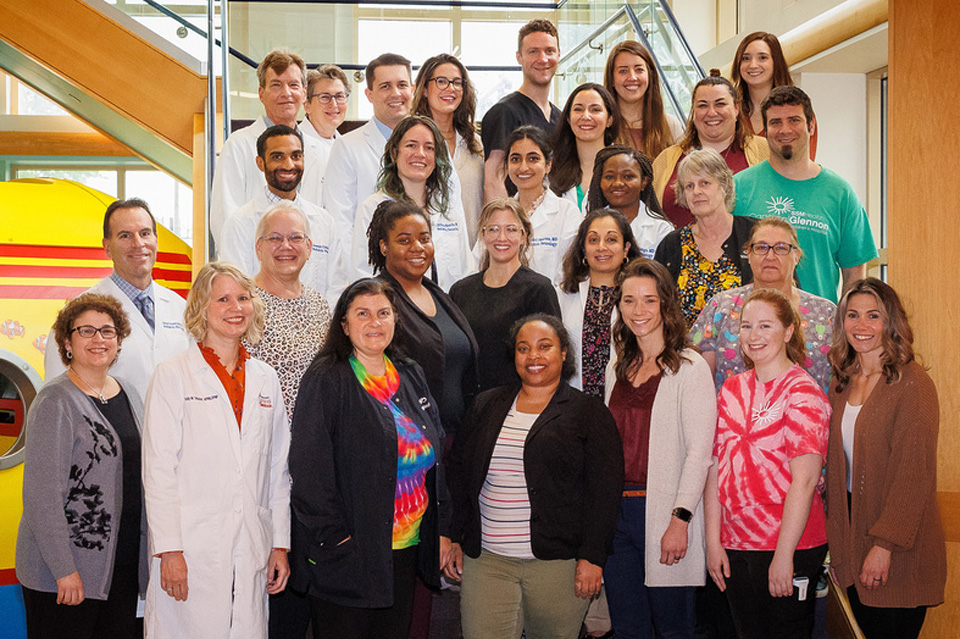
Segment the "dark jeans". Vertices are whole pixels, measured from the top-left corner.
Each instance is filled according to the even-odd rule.
[[[288,587],[281,593],[269,596],[269,612],[268,639],[305,639],[310,620],[310,609],[307,596]]]
[[[826,544],[818,547],[794,551],[794,577],[807,577],[809,581],[805,601],[800,601],[796,587],[791,597],[774,597],[770,595],[768,570],[773,557],[774,551],[747,551],[727,550],[730,566],[730,577],[726,579],[728,599],[736,628],[740,639],[808,639],[812,636],[815,620],[816,585],[827,549]]]
[[[311,595],[308,598],[314,639],[407,639],[411,623],[414,593],[416,583],[417,547],[393,551],[394,573],[394,604],[388,608],[364,608],[337,605]]]
[[[126,567],[117,566],[107,600],[84,599],[79,605],[69,606],[56,603],[57,593],[41,592],[22,587],[28,639],[60,639],[67,637],[74,639],[134,639],[144,634],[136,616],[138,592],[137,566]]]
[[[613,553],[608,558],[603,574],[612,626],[617,639],[650,639],[654,627],[660,639],[693,639],[695,623],[694,602],[695,587],[648,587],[644,585],[645,577],[644,553],[645,549],[645,497],[621,497],[621,507],[613,542]]]
[[[851,607],[858,624],[866,639],[915,639],[919,636],[927,610],[926,605],[915,608],[883,608],[868,606],[862,603],[854,586],[849,586],[847,592]]]

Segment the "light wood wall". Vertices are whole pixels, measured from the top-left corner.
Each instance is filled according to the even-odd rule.
[[[930,611],[921,639],[960,637],[960,460],[960,302],[960,153],[960,129],[954,122],[960,96],[960,67],[955,60],[960,41],[960,4],[955,0],[889,0],[889,119],[888,124],[889,282],[901,293],[911,314],[917,348],[938,387],[941,417],[938,461],[940,502],[947,530],[948,576],[946,603]]]

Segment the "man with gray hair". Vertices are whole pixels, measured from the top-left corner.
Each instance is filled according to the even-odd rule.
[[[261,239],[278,259],[283,259],[287,252],[300,250],[299,244],[305,244],[309,247],[307,263],[301,272],[301,282],[320,292],[325,298],[334,302],[347,283],[346,261],[342,254],[342,243],[331,216],[323,209],[305,199],[297,190],[304,173],[304,153],[303,138],[298,131],[284,125],[274,125],[265,130],[257,139],[256,165],[265,178],[266,184],[246,203],[226,219],[218,243],[219,257],[237,264],[252,277],[260,270],[255,247]],[[260,238],[260,222],[268,210],[284,202],[302,214],[306,223],[306,238],[295,234],[282,237]]]
[[[265,112],[250,125],[232,133],[225,142],[216,164],[210,203],[210,231],[215,240],[221,236],[225,219],[262,191],[265,185],[263,175],[256,162],[256,142],[259,135],[272,125],[280,123],[298,131],[297,117],[306,97],[306,65],[301,57],[284,49],[270,51],[257,68],[259,98]],[[312,137],[305,140],[303,145],[305,173],[300,190],[306,200],[319,205],[322,197],[322,175],[312,167],[320,161],[319,141]]]

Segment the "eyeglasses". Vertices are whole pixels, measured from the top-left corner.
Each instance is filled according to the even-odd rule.
[[[311,95],[308,99],[316,98],[321,104],[329,105],[328,104],[335,100],[337,104],[346,104],[349,96],[344,93],[331,94],[325,93]]]
[[[521,233],[521,229],[516,223],[503,226],[499,225],[487,225],[482,228],[482,232],[485,237],[492,237],[490,238],[498,237],[503,230],[508,237],[516,237]]]
[[[307,238],[306,234],[299,233],[294,233],[287,235],[283,235],[276,233],[260,238],[260,239],[265,241],[275,248],[281,246],[285,240],[292,245],[297,246],[301,245]]]
[[[81,337],[89,339],[99,332],[103,339],[112,339],[118,336],[117,329],[113,326],[107,325],[98,328],[90,325],[84,325],[82,326],[74,327],[71,332],[77,332]]]
[[[461,78],[450,79],[443,76],[439,76],[428,80],[430,82],[434,82],[439,90],[444,90],[451,86],[456,90],[459,91],[463,90],[464,82]]]
[[[765,243],[753,243],[750,247],[752,252],[758,255],[763,256],[767,255],[771,249],[773,250],[775,255],[782,256],[788,255],[794,249],[798,247],[788,243],[781,242],[772,245]]]

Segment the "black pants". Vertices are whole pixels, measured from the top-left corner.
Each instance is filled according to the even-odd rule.
[[[809,581],[805,601],[799,601],[797,588],[791,597],[774,597],[770,595],[768,571],[773,557],[773,551],[747,551],[727,550],[730,566],[730,577],[726,579],[727,595],[739,639],[808,639],[812,636],[815,620],[816,585],[827,550],[826,544],[815,548],[795,551],[793,560],[795,577],[807,577]]]
[[[407,639],[411,623],[416,577],[417,555],[418,547],[413,547],[393,551],[394,575],[394,604],[388,608],[364,608],[336,605],[312,595],[308,597],[314,639]]]
[[[310,622],[310,609],[306,595],[291,589],[289,585],[281,593],[269,596],[269,612],[268,639],[304,639]]]
[[[74,639],[133,639],[144,636],[136,615],[138,593],[137,566],[124,568],[117,566],[107,600],[84,599],[79,605],[71,606],[56,603],[57,593],[42,592],[23,587],[23,593],[28,639],[60,639],[67,637]]]
[[[919,636],[927,610],[926,606],[914,608],[882,608],[865,605],[860,601],[855,586],[850,586],[847,590],[848,597],[855,617],[866,639],[915,639]]]

